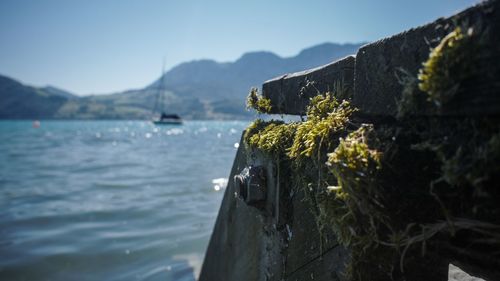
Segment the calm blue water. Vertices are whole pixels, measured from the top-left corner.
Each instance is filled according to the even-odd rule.
[[[199,121],[187,122],[182,126],[154,126],[146,121],[43,121],[40,128],[34,129],[31,122],[1,121],[0,126],[0,280],[193,280],[201,264],[211,233],[223,193],[211,180],[228,177],[236,149],[234,145],[238,140],[247,122],[221,122]]]

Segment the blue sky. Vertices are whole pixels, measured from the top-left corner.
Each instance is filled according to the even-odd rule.
[[[0,74],[9,76],[25,83],[41,86],[49,84],[68,90],[80,95],[107,93],[146,86],[161,74],[162,61],[165,57],[167,70],[179,63],[196,59],[208,58],[220,61],[234,61],[244,53],[249,51],[268,50],[285,57],[296,55],[301,49],[325,42],[350,42],[373,41],[431,21],[442,16],[448,16],[478,2],[477,0],[351,0],[347,1],[327,0],[294,1],[290,0],[255,0],[249,1],[223,0],[14,0],[0,0]]]

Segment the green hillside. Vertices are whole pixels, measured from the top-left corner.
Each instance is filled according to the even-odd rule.
[[[159,106],[169,113],[177,113],[185,119],[247,119],[253,114],[245,110],[245,99],[251,87],[259,86],[266,80],[285,73],[298,71],[322,65],[356,52],[362,44],[340,44],[326,43],[303,50],[296,57],[282,58],[270,52],[254,52],[245,54],[235,62],[221,63],[210,60],[193,61],[180,64],[164,74],[163,104]],[[142,89],[132,90],[117,93],[79,97],[69,92],[53,87],[38,88],[23,84],[5,76],[0,76],[0,119],[150,119],[158,92],[159,79]]]

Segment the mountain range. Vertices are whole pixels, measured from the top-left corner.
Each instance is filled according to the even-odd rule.
[[[0,75],[0,119],[149,119],[158,94],[162,93],[162,102],[159,107],[170,113],[176,113],[186,119],[247,119],[253,115],[245,109],[245,99],[250,88],[260,86],[264,81],[283,74],[307,69],[325,64],[356,52],[362,44],[345,44],[325,43],[305,49],[295,56],[284,58],[270,52],[254,52],[246,53],[234,62],[219,63],[213,60],[197,60],[179,64],[142,89],[131,90],[115,93],[80,97],[69,92],[51,86],[43,87],[35,87],[23,84],[13,79]]]

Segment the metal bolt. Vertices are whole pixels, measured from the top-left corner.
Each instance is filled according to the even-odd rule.
[[[266,197],[266,182],[265,171],[263,167],[259,166],[249,166],[249,175],[247,183],[247,198],[246,200],[248,205],[256,204],[260,202],[265,201]]]
[[[235,175],[234,178],[234,183],[236,188],[236,192],[238,196],[239,196],[245,201],[246,201],[247,195],[247,186],[245,178],[245,176],[241,174],[239,175]]]
[[[265,171],[263,167],[259,166],[251,166],[246,168],[238,175],[234,176],[234,181],[236,189],[237,195],[244,201],[249,205],[258,205],[266,200],[266,182]]]

